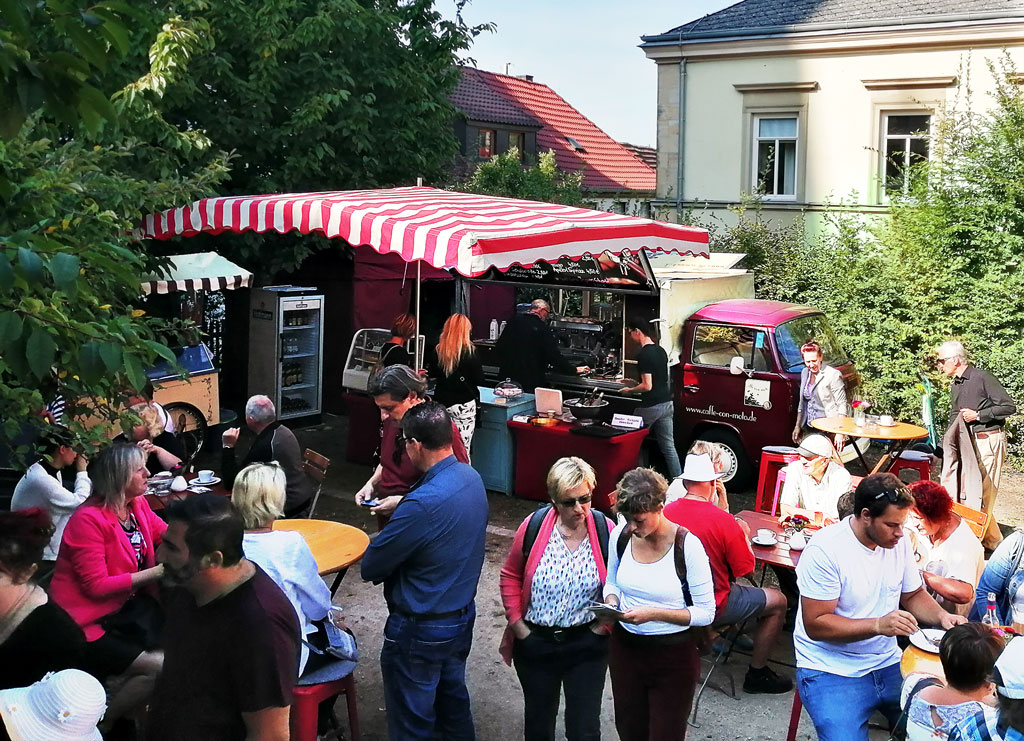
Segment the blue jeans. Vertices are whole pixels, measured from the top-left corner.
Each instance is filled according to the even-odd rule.
[[[674,403],[670,401],[646,407],[638,407],[634,412],[642,418],[645,426],[649,428],[649,434],[655,441],[665,461],[670,480],[682,476],[682,471],[674,440]]]
[[[891,725],[895,725],[901,714],[899,704],[902,680],[898,662],[860,677],[847,677],[816,670],[798,669],[796,675],[800,697],[812,720],[820,741],[868,741],[868,721],[875,710],[881,711]]]
[[[388,737],[393,741],[437,738],[467,740],[476,739],[465,676],[465,664],[471,648],[475,609],[471,604],[465,614],[457,617],[424,620],[391,612],[386,623],[380,659],[387,713]]]

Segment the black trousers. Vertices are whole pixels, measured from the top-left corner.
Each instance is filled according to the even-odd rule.
[[[547,629],[534,629],[525,640],[516,640],[513,649],[513,662],[523,690],[525,709],[524,737],[529,741],[554,741],[557,713],[563,686],[566,700],[564,717],[567,741],[581,741],[601,738],[600,712],[608,660],[608,637],[592,633],[589,626],[579,626],[554,635]]]

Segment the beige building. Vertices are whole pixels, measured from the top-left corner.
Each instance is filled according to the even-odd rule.
[[[657,206],[671,218],[676,209],[706,209],[721,216],[745,194],[760,193],[767,216],[808,212],[811,225],[827,204],[843,201],[861,212],[884,212],[888,193],[905,186],[905,165],[930,154],[929,135],[936,111],[956,103],[969,80],[974,110],[988,106],[993,83],[985,63],[1007,50],[1019,70],[1024,71],[1024,0],[748,0],[661,34],[643,37],[642,49],[658,66]]]

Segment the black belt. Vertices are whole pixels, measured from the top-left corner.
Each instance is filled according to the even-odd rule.
[[[411,613],[397,608],[390,611],[414,621],[421,621],[451,618],[464,616],[469,613],[473,603],[457,610],[429,613]]]
[[[563,642],[575,637],[585,630],[590,630],[595,621],[591,621],[587,623],[579,625],[567,627],[555,626],[543,626],[524,621],[524,622],[530,629],[531,633],[536,633],[540,636],[558,642]]]

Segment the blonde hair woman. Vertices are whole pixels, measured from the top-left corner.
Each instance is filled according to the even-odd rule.
[[[594,469],[585,461],[574,456],[556,460],[547,475],[547,488],[552,504],[527,517],[518,529],[500,576],[500,591],[508,622],[499,652],[507,663],[514,663],[524,694],[525,739],[554,739],[559,700],[563,687],[566,697],[565,720],[566,738],[571,740],[600,737],[600,711],[607,664],[607,632],[598,625],[588,604],[599,597],[605,580],[610,520],[590,507],[596,480]]]
[[[166,471],[181,463],[183,451],[173,434],[166,432],[158,411],[149,403],[133,405],[129,411],[139,418],[140,422],[117,438],[122,441],[136,444],[146,456],[146,466],[151,476]]]
[[[436,381],[434,399],[446,407],[459,432],[468,454],[470,450],[476,422],[477,402],[479,398],[478,386],[484,383],[482,365],[470,338],[472,326],[467,316],[457,313],[449,317],[445,323],[428,370],[429,376]]]
[[[242,518],[246,529],[243,540],[243,550],[246,558],[255,563],[267,573],[286,595],[297,613],[303,637],[318,633],[313,621],[325,619],[331,606],[331,595],[318,573],[316,562],[307,544],[299,533],[291,531],[276,531],[272,529],[273,522],[283,516],[286,492],[286,478],[283,468],[275,462],[252,464],[242,469],[235,478],[231,496],[232,504]],[[317,667],[307,666],[309,648],[302,643],[299,672]]]

